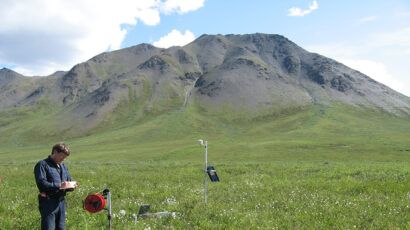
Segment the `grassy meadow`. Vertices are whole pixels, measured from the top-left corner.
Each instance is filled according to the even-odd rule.
[[[15,111],[0,114],[0,223],[0,229],[37,229],[39,225],[39,216],[33,170],[35,162],[48,156],[52,144],[62,139],[71,147],[72,155],[65,161],[74,179],[80,183],[80,187],[67,196],[67,229],[107,229],[106,213],[88,214],[82,208],[82,201],[89,193],[100,192],[108,186],[112,194],[113,222],[114,229],[410,229],[410,118],[393,116],[382,112],[334,104],[330,106],[320,106],[266,116],[258,119],[225,119],[204,113],[193,106],[183,110],[174,111],[150,117],[137,115],[132,108],[120,110],[96,129],[80,137],[56,132],[52,124],[46,125],[47,112]],[[209,141],[209,161],[215,167],[222,182],[209,184],[208,205],[204,204],[203,190],[204,176],[203,172],[204,148],[196,145],[199,138]],[[134,215],[141,204],[150,204],[152,212],[168,211],[174,213],[171,217],[138,219]],[[12,121],[21,117],[28,118],[18,122]],[[120,210],[125,210],[125,215],[120,214]]]

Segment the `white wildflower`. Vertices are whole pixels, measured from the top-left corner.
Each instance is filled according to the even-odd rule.
[[[126,211],[124,210],[120,210],[118,214],[118,215],[122,217],[126,215]]]
[[[177,202],[175,198],[173,197],[169,197],[171,198],[166,198],[165,201],[161,202],[164,204],[172,205],[177,204]]]

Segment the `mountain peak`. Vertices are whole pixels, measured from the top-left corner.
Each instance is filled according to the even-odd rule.
[[[254,117],[269,115],[273,113],[308,107],[315,104],[329,105],[334,102],[386,111],[396,114],[410,114],[410,99],[371,79],[365,75],[331,59],[305,50],[282,35],[272,34],[256,33],[241,35],[230,34],[226,35],[202,35],[194,41],[182,47],[158,48],[149,44],[142,44],[110,52],[102,53],[87,61],[74,66],[69,72],[56,74],[65,76],[58,78],[50,78],[53,83],[47,83],[48,77],[38,81],[31,91],[36,97],[28,97],[34,101],[42,95],[49,95],[58,104],[72,108],[73,115],[67,110],[67,116],[79,116],[84,117],[84,124],[97,125],[104,117],[114,113],[119,105],[138,101],[141,114],[149,113],[158,114],[167,111],[188,107],[192,103],[216,114],[230,111],[241,112],[243,116]],[[21,75],[11,70],[4,68],[0,71],[0,83],[9,88],[9,82]],[[24,105],[24,95],[7,104],[8,105]],[[0,97],[0,108],[3,103]]]
[[[2,84],[6,82],[8,82],[12,80],[17,78],[24,77],[24,76],[10,69],[3,67],[5,68],[0,69],[0,83]]]
[[[0,69],[0,73],[9,73],[11,72],[18,73],[14,71],[5,67],[1,68],[3,69]]]
[[[49,77],[53,76],[56,77],[60,77],[64,76],[67,72],[68,71],[57,71],[53,73],[47,76]]]
[[[236,35],[232,34],[224,35],[203,35],[188,46],[194,47],[194,51],[199,53],[197,57],[202,69],[208,74],[199,78],[197,90],[201,95],[202,103],[219,104],[219,105],[228,104],[233,108],[246,108],[250,110],[261,110],[262,106],[267,110],[274,107],[282,108],[308,105],[313,103],[328,104],[334,102],[340,102],[352,105],[382,109],[389,112],[410,114],[410,102],[408,98],[373,80],[367,76],[336,61],[318,54],[308,52],[282,35],[258,33],[254,34]]]
[[[255,42],[265,41],[274,42],[282,42],[280,43],[288,42],[294,44],[293,42],[292,42],[284,36],[283,35],[275,34],[257,33],[253,33],[255,34],[242,34],[244,35],[238,34],[234,34],[220,35],[222,34],[213,35],[203,34],[195,40],[209,40],[207,41],[225,39],[234,41]]]

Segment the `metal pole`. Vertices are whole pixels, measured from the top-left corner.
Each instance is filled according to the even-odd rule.
[[[112,216],[111,201],[111,196],[109,191],[108,194],[108,204],[109,204],[108,208],[109,208],[108,212],[109,226],[109,230],[112,230]]]
[[[110,192],[108,188],[106,188],[103,192],[103,193],[106,197],[107,201],[107,212],[108,210],[107,216],[109,223],[109,230],[112,230],[112,217],[111,200],[111,196]]]
[[[207,169],[208,153],[208,148],[207,141],[205,141],[205,161],[204,178],[204,196],[205,204],[207,204],[207,188],[208,190],[207,185],[208,182],[207,177]]]

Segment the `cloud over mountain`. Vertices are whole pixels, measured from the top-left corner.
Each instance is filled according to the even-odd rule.
[[[288,16],[301,16],[299,17],[305,16],[311,13],[319,8],[319,3],[318,5],[317,1],[313,1],[309,7],[307,8],[309,9],[304,9],[297,7],[293,7],[289,9],[288,10]]]
[[[8,63],[26,75],[45,75],[50,74],[50,67],[55,67],[59,69],[68,69],[76,63],[84,61],[96,54],[105,51],[119,49],[122,42],[127,32],[123,25],[135,25],[139,22],[152,26],[160,23],[160,17],[161,13],[171,14],[176,13],[182,14],[202,7],[204,0],[190,1],[178,1],[174,0],[162,1],[151,0],[139,1],[118,0],[114,1],[82,0],[65,1],[61,0],[26,0],[18,1],[6,0],[1,3],[5,6],[0,9],[0,63]]]
[[[186,29],[184,33],[182,33],[179,31],[174,29],[169,33],[163,37],[159,39],[159,40],[152,43],[154,46],[162,48],[168,48],[172,46],[183,46],[191,42],[195,39],[195,35],[190,31]]]

